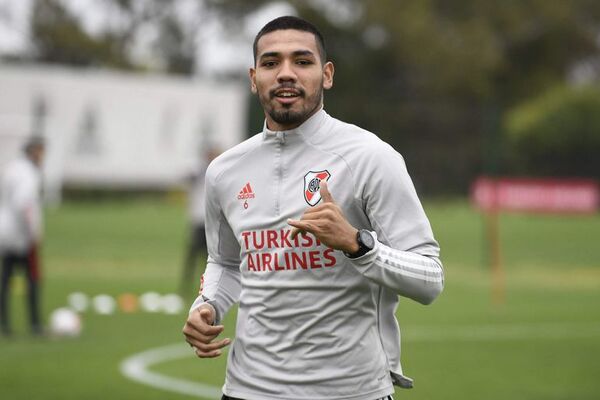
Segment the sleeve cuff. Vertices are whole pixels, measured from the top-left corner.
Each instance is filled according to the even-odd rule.
[[[348,257],[345,253],[343,253],[345,258],[352,264],[359,269],[364,268],[371,265],[374,261],[377,256],[379,249],[379,242],[377,239],[377,235],[375,231],[370,231],[370,234],[373,236],[375,244],[374,248],[360,257],[352,258]]]
[[[221,321],[221,316],[218,308],[214,300],[211,300],[202,295],[201,295],[196,298],[196,299],[190,308],[189,313],[190,314],[200,307],[201,305],[206,304],[207,304],[213,308],[215,315],[214,322],[213,320],[213,325],[219,325]]]

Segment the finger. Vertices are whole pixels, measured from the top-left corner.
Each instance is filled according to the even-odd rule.
[[[195,341],[187,342],[197,351],[201,351],[205,353],[209,353],[227,346],[231,343],[231,339],[227,338],[217,341],[209,342]]]
[[[327,182],[323,180],[321,180],[320,185],[320,191],[321,197],[324,203],[335,203],[335,202],[331,194],[328,189]]]
[[[291,232],[290,236],[293,241],[297,236],[300,233],[305,234],[301,230],[295,227],[294,226],[291,230]],[[293,220],[288,220],[288,224],[293,225],[289,223],[289,222]]]
[[[320,220],[331,219],[333,214],[332,210],[327,207],[325,207],[321,209],[312,213],[305,213],[299,221],[309,221]],[[332,203],[327,203],[330,204]]]
[[[208,352],[206,352],[200,349],[194,348],[195,354],[200,358],[214,358],[220,356],[223,352],[219,349]]]
[[[316,213],[320,211],[324,208],[329,207],[329,204],[331,203],[319,203],[319,204],[313,207],[309,208],[303,213],[302,218],[303,218],[308,215],[310,215]]]
[[[197,357],[202,358],[215,358],[221,355],[223,353],[219,350],[216,350],[212,352],[208,353],[203,352],[200,350],[195,350]]]
[[[225,338],[225,339],[208,343],[199,343],[198,346],[195,346],[197,349],[205,352],[209,352],[223,348],[227,346],[232,342],[229,338]]]
[[[309,233],[313,233],[314,235],[314,228],[313,224],[303,221],[294,220],[288,219],[288,224],[298,229],[298,232],[302,232],[304,234],[303,235],[308,232]]]
[[[303,215],[311,214],[330,207],[336,203],[328,202],[319,202],[318,204],[312,207],[308,208],[304,211]]]
[[[202,319],[203,320],[209,325],[213,325],[214,321],[212,306],[210,306],[212,308],[208,308],[209,306],[201,306],[199,310],[199,314]]]
[[[217,326],[208,325],[205,321],[189,318],[184,326],[183,332],[184,334],[196,337],[199,335],[208,336],[216,336],[220,334],[224,329],[224,325],[215,325]]]
[[[199,326],[191,324],[192,331],[189,333],[194,336],[201,335],[209,337],[215,337],[222,333],[225,327],[221,325],[217,326],[213,326],[202,324],[204,325]]]
[[[199,343],[191,344],[193,348],[196,355],[200,358],[212,358],[220,356],[222,353],[222,348],[230,344],[232,341],[228,338],[217,342],[211,343]]]
[[[199,332],[195,330],[187,331],[185,328],[183,332],[186,342],[190,343],[199,341],[204,343],[208,343],[215,339],[218,335],[206,335]]]

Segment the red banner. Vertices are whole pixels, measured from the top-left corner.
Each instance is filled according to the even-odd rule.
[[[471,200],[475,206],[486,211],[506,210],[511,211],[523,211],[553,213],[595,213],[598,209],[600,202],[600,189],[598,183],[594,180],[572,179],[537,179],[515,178],[497,178],[481,177],[474,182],[471,189]]]

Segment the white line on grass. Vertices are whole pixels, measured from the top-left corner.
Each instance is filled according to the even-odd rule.
[[[600,322],[574,322],[570,323],[488,324],[465,326],[409,326],[403,330],[403,341],[408,342],[498,341],[514,340],[543,339],[556,340],[578,338],[586,338],[600,336]],[[164,362],[189,357],[195,357],[194,353],[187,344],[174,344],[152,349],[132,355],[121,362],[120,370],[123,375],[134,381],[164,390],[206,399],[218,399],[221,395],[221,389],[214,386],[166,376],[149,370],[151,366]]]
[[[131,356],[122,361],[120,365],[120,370],[123,375],[130,379],[140,383],[164,390],[197,397],[211,399],[218,399],[221,395],[221,389],[214,386],[166,376],[149,370],[152,365],[158,364],[167,361],[195,356],[193,350],[186,344],[173,344],[148,350]]]

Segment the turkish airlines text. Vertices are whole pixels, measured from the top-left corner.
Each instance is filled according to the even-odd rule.
[[[324,246],[320,241],[310,234],[297,236],[291,240],[291,230],[263,230],[242,232],[242,243],[247,255],[247,265],[248,271],[257,272],[296,270],[308,270],[335,267],[336,261],[333,249]]]

